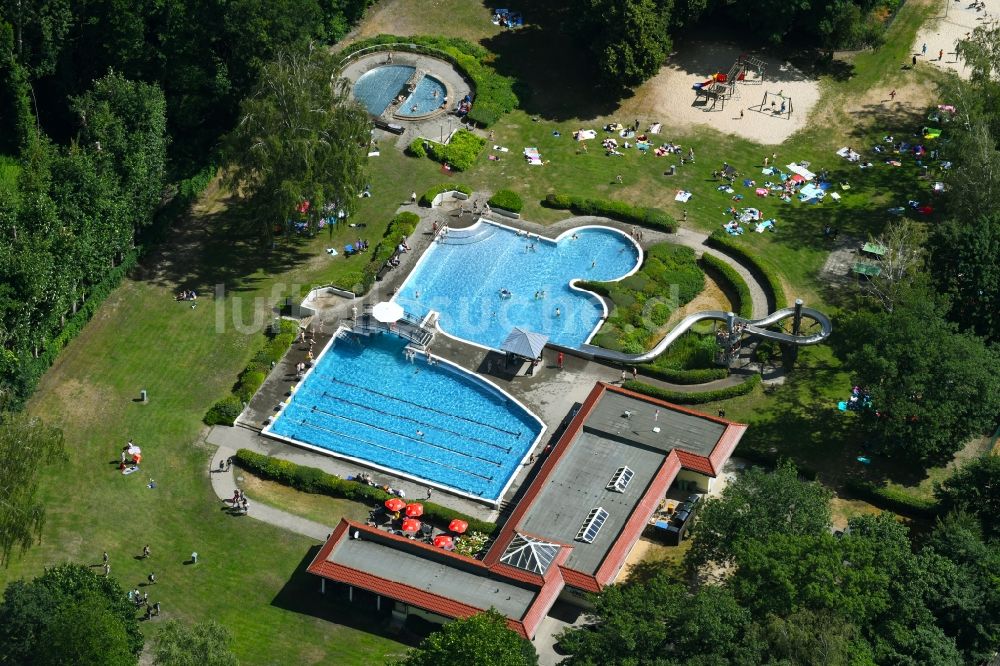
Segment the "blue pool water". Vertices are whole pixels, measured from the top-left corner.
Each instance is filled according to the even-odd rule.
[[[374,115],[380,115],[408,81],[415,71],[415,67],[400,65],[387,65],[378,67],[363,74],[356,82],[354,86],[354,96],[359,101]]]
[[[497,500],[540,433],[543,426],[525,410],[491,386],[464,371],[440,362],[430,366],[422,355],[408,362],[403,353],[406,343],[393,335],[385,334],[360,339],[340,338],[322,354],[313,370],[299,386],[285,408],[269,428],[270,432],[430,482],[489,500]]]
[[[639,249],[625,234],[606,228],[583,228],[564,235],[558,243],[519,236],[512,230],[483,222],[466,229],[449,231],[448,235],[428,249],[395,298],[409,312],[421,317],[431,310],[440,312],[440,327],[449,334],[497,350],[514,327],[521,327],[549,336],[551,342],[574,348],[585,342],[604,314],[602,304],[594,295],[571,289],[568,284],[574,278],[603,281],[618,279],[634,269],[640,261]],[[510,297],[501,297],[502,288],[511,291]],[[545,292],[543,297],[536,298],[536,292]]]
[[[425,75],[418,83],[413,93],[401,104],[397,112],[400,116],[421,116],[429,113],[440,107],[444,101],[445,87],[439,80],[429,75]]]

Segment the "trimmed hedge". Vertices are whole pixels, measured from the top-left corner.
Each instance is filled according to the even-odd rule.
[[[418,158],[423,158],[427,156],[427,152],[425,146],[425,140],[417,136],[407,147],[406,152],[411,156]]]
[[[467,130],[459,130],[453,134],[449,142],[444,144],[425,139],[422,146],[426,151],[427,156],[440,163],[450,165],[453,170],[460,171],[465,171],[471,168],[486,144],[486,139],[478,136]]]
[[[472,188],[462,184],[447,183],[443,183],[430,188],[422,194],[419,200],[419,204],[424,207],[431,207],[434,199],[438,195],[448,191],[458,191],[470,196],[473,192]]]
[[[225,425],[232,426],[242,410],[245,403],[249,402],[263,384],[274,363],[281,360],[296,338],[299,331],[299,322],[288,320],[281,320],[276,330],[272,325],[266,332],[269,338],[262,348],[253,356],[250,362],[240,374],[231,394],[217,401],[208,411],[202,421],[207,425]]]
[[[307,493],[322,494],[372,504],[381,504],[392,496],[382,488],[354,481],[349,481],[319,469],[300,465],[261,454],[245,449],[239,449],[234,457],[234,461],[243,468],[257,475]],[[498,528],[495,523],[480,520],[434,503],[421,501],[424,508],[422,520],[446,526],[455,518],[468,522],[469,531],[478,531],[488,535],[493,533]]]
[[[730,387],[716,390],[700,392],[685,392],[673,391],[650,385],[639,381],[629,380],[622,384],[624,388],[656,398],[678,404],[700,404],[717,401],[748,394],[761,383],[760,375],[754,374],[745,381]]]
[[[407,211],[396,214],[390,221],[382,238],[374,247],[370,261],[363,267],[354,290],[358,294],[367,292],[374,283],[379,272],[388,259],[394,254],[400,238],[404,238],[412,235],[421,219],[417,214]]]
[[[670,233],[677,232],[677,223],[668,213],[658,208],[633,206],[623,201],[603,199],[597,199],[561,194],[548,194],[542,204],[547,207],[557,209],[567,209],[579,215],[591,215],[608,217],[622,222],[650,227]]]
[[[712,272],[720,282],[724,283],[723,287],[728,289],[735,297],[737,302],[734,306],[734,310],[738,316],[749,320],[752,316],[752,297],[749,287],[743,278],[727,263],[712,255],[704,253],[699,261],[703,269],[707,272]]]
[[[373,46],[383,46],[383,50],[394,50],[424,53],[444,58],[459,68],[471,81],[475,89],[475,99],[467,119],[479,125],[486,126],[494,124],[503,115],[517,108],[519,101],[513,89],[514,79],[497,73],[490,64],[494,56],[486,49],[462,39],[431,36],[414,36],[408,37],[382,34],[358,42],[348,47],[351,53]]]
[[[520,196],[516,193],[510,190],[502,189],[493,194],[488,200],[488,204],[492,207],[500,208],[515,213],[520,213],[523,207],[523,202]]]
[[[666,368],[643,364],[639,366],[643,374],[676,384],[683,385],[695,385],[723,379],[729,376],[729,369],[722,367],[715,368],[683,369]]]
[[[736,241],[723,230],[715,230],[706,241],[706,245],[720,250],[732,256],[746,265],[757,277],[762,278],[762,283],[769,291],[774,311],[788,306],[780,278],[778,273],[768,260],[751,255],[748,248]]]
[[[936,501],[914,497],[904,492],[858,479],[848,479],[844,485],[851,493],[880,508],[899,514],[915,518],[930,518],[935,515]]]

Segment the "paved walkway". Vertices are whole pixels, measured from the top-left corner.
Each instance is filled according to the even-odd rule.
[[[326,541],[333,528],[274,508],[257,501],[253,496],[248,495],[249,510],[246,516],[322,542]],[[219,499],[229,505],[228,501],[232,498],[236,485],[233,468],[221,472],[218,464],[236,454],[235,450],[221,445],[214,453],[210,473],[212,487]]]

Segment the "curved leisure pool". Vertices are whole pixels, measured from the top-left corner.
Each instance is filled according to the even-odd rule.
[[[442,361],[430,365],[421,354],[409,361],[404,354],[406,342],[388,333],[360,339],[350,335],[334,338],[273,423],[263,433],[323,450],[429,484],[495,503],[504,493],[516,471],[545,428],[541,421],[498,389],[462,369]]]
[[[641,249],[625,234],[607,227],[584,227],[566,232],[556,241],[520,235],[514,230],[481,220],[468,229],[452,230],[427,250],[394,299],[415,315],[423,316],[432,310],[440,312],[440,328],[448,334],[496,350],[515,326],[548,335],[552,343],[575,348],[585,343],[605,315],[603,304],[595,295],[568,286],[572,279],[607,281],[619,279],[635,271],[641,262]],[[510,292],[509,297],[500,295],[504,288]]]

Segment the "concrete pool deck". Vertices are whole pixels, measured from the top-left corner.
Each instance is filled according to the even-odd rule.
[[[545,446],[559,438],[562,424],[574,406],[584,400],[597,381],[620,382],[621,368],[566,353],[562,370],[556,368],[556,351],[546,350],[544,360],[533,377],[516,376],[503,370],[503,355],[442,335],[436,335],[431,347],[433,353],[485,377],[510,394],[542,419],[548,428],[534,450],[537,457],[534,465],[523,465],[518,469],[498,511],[485,504],[439,490],[433,492],[432,501],[482,519],[495,520],[531,477],[544,456]],[[408,499],[424,499],[427,495],[427,486],[329,455],[315,452],[263,436],[259,432],[295,381],[294,365],[305,360],[308,346],[295,345],[275,367],[234,427],[216,426],[208,433],[207,442],[231,450],[245,448],[299,464],[317,467],[342,477],[369,470],[379,483],[402,489]],[[356,299],[327,299],[327,306],[307,323],[314,333],[317,347],[322,348],[336,330],[340,321],[351,317],[351,307],[388,299],[406,279],[418,259],[432,242],[431,224],[446,222],[453,228],[471,225],[475,220],[470,214],[461,215],[457,203],[454,211],[448,207],[428,209],[405,204],[399,209],[415,212],[422,218],[409,242],[413,251],[402,254],[400,266],[390,272],[365,297]],[[644,249],[653,244],[667,241],[682,244],[720,257],[744,275],[753,295],[755,315],[768,309],[763,291],[746,269],[727,256],[704,246],[705,234],[683,229],[673,235],[646,229],[641,244]],[[551,238],[570,228],[587,224],[601,224],[629,233],[631,226],[603,218],[573,217],[550,225],[500,219],[506,224]],[[729,378],[697,386],[677,386],[643,376],[643,381],[678,391],[705,391],[739,383],[744,379],[735,371]],[[475,193],[474,200],[485,200],[485,194]]]

